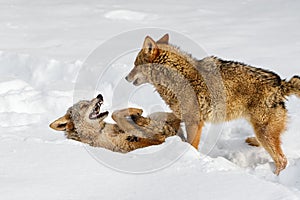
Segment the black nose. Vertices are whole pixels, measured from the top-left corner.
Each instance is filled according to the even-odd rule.
[[[103,96],[100,94],[97,95],[99,96],[95,97],[101,101],[103,101]]]
[[[128,82],[128,76],[127,76],[125,78]]]

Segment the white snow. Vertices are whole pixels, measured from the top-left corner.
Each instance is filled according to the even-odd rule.
[[[109,19],[122,20],[138,20],[136,21],[144,20],[146,18],[147,14],[140,12],[133,11],[127,10],[115,10],[113,11],[107,12],[104,16]]]
[[[243,120],[239,120],[218,125],[207,124],[204,129],[199,150],[197,151],[176,137],[168,138],[164,144],[137,150],[128,154],[117,154],[101,148],[95,149],[65,138],[63,133],[52,131],[48,126],[53,120],[63,115],[70,106],[82,96],[74,91],[76,87],[87,57],[102,43],[122,33],[140,28],[153,27],[171,30],[183,34],[203,47],[209,55],[216,55],[223,58],[236,60],[275,71],[283,78],[289,78],[296,74],[300,75],[300,26],[300,2],[291,0],[276,0],[271,2],[266,0],[194,1],[189,0],[180,2],[166,1],[83,1],[75,0],[29,1],[15,0],[0,3],[0,199],[6,200],[27,199],[156,199],[271,199],[300,199],[300,100],[293,96],[286,102],[290,117],[287,129],[282,138],[282,145],[289,162],[288,167],[277,177],[272,172],[274,165],[272,159],[263,149],[248,146],[243,142],[246,137],[253,135],[252,127]],[[97,83],[91,92],[83,91],[87,100],[100,92],[104,95],[106,107],[111,112],[122,107],[137,106],[145,109],[145,114],[168,109],[151,86],[135,87],[125,81],[124,76],[133,66],[135,52],[131,52],[109,64],[111,68],[103,73],[105,81],[93,80],[99,78],[92,68],[83,81]],[[193,47],[183,43],[172,33],[170,39],[172,43],[180,45],[182,49],[201,59],[204,53],[193,51]],[[138,47],[143,43],[144,34],[119,45],[129,44]],[[118,51],[117,46],[107,49],[107,53]],[[128,90],[133,91],[130,95],[126,94]],[[96,67],[104,64],[99,62]]]

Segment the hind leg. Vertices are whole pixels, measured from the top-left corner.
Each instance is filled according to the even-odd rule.
[[[251,122],[255,131],[257,140],[261,146],[265,148],[265,149],[271,156],[275,163],[276,167],[275,174],[277,175],[285,168],[287,164],[287,160],[281,148],[281,144],[280,137],[286,126],[286,110],[282,108],[276,108],[270,112],[266,112],[269,114],[264,115],[260,115],[259,119],[257,118],[251,119]],[[250,141],[253,142],[254,140]]]

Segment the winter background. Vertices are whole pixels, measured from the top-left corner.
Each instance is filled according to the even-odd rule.
[[[293,0],[266,0],[194,1],[190,0],[182,1],[104,1],[54,0],[50,1],[18,0],[7,1],[1,0],[0,5],[0,195],[0,200],[25,199],[73,199],[194,199],[300,199],[300,100],[293,96],[288,99],[287,105],[290,117],[287,130],[282,137],[282,146],[289,162],[288,166],[278,177],[273,174],[274,164],[270,157],[263,149],[251,147],[244,143],[244,138],[254,134],[252,129],[243,119],[219,125],[206,125],[198,152],[177,137],[170,138],[162,145],[138,150],[124,157],[128,163],[138,155],[158,150],[165,145],[171,144],[174,151],[185,149],[184,154],[170,166],[151,173],[133,174],[117,171],[102,164],[93,157],[82,144],[65,139],[63,133],[53,131],[48,126],[50,122],[64,114],[67,108],[73,104],[76,81],[85,60],[102,43],[123,32],[146,27],[153,27],[174,30],[190,38],[204,48],[208,55],[215,55],[225,59],[236,60],[275,71],[283,78],[289,78],[296,74],[300,75],[300,17],[299,13],[300,2]],[[121,77],[133,67],[135,52],[122,59],[116,61],[113,65],[118,72],[105,77],[111,80],[111,84],[101,85],[92,93],[85,98],[90,99],[100,90],[104,95],[107,107],[111,112],[118,107],[110,103],[117,73]],[[144,102],[136,102],[133,98],[130,103],[144,108],[149,112],[167,108],[150,86],[146,86],[147,95]],[[206,152],[206,143],[214,142],[215,135],[209,135],[211,129],[218,126],[217,141],[211,150]],[[170,36],[171,43],[180,45],[185,50],[200,58],[199,54]],[[140,46],[145,36],[125,41]],[[117,153],[105,152],[113,157]],[[155,158],[146,165],[156,162]],[[137,97],[140,92],[134,92]]]

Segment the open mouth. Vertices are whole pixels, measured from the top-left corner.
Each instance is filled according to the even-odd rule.
[[[133,81],[133,85],[137,86],[138,84],[138,79],[137,79]]]
[[[140,79],[138,78],[137,78],[133,81],[133,85],[138,86],[142,84]]]
[[[98,119],[108,115],[108,111],[102,112],[100,112],[101,106],[103,104],[103,100],[101,99],[99,99],[99,100],[94,107],[92,111],[89,115],[89,119]]]

